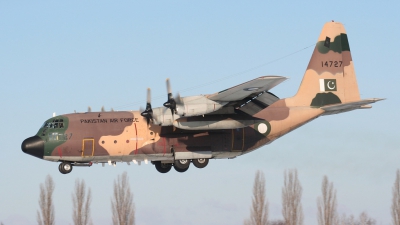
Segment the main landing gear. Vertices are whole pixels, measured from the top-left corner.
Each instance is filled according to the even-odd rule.
[[[170,171],[172,167],[172,164],[168,163],[162,163],[161,161],[157,161],[154,163],[156,168],[158,172],[162,173],[166,173]]]
[[[192,159],[194,160],[187,159],[175,160],[174,163],[163,163],[160,161],[153,162],[158,172],[162,173],[166,173],[170,171],[172,167],[173,166],[176,171],[182,173],[188,170],[189,167],[191,162],[192,162],[195,167],[199,168],[203,168],[207,166],[209,161],[209,159],[202,158],[204,159]]]

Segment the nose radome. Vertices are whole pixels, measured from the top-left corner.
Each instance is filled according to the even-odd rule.
[[[36,136],[33,136],[26,139],[22,142],[21,148],[23,152],[42,159],[44,154],[44,142],[40,137]]]

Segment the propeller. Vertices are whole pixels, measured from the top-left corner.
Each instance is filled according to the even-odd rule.
[[[175,100],[177,104],[182,105],[184,104],[182,99],[179,93],[178,92],[175,96]]]
[[[149,124],[151,120],[152,122],[153,120],[153,111],[151,105],[151,91],[149,87],[147,90],[147,99],[146,108],[142,113],[141,111],[141,115],[147,119],[147,124]]]
[[[168,100],[163,105],[171,110],[172,115],[175,115],[173,114],[177,113],[176,108],[176,102],[174,98],[173,98],[170,82],[168,78],[166,81],[168,96]]]

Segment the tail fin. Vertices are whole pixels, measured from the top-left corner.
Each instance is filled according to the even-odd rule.
[[[304,106],[321,107],[325,105],[352,102],[360,100],[360,97],[355,73],[348,40],[344,26],[340,23],[331,21],[325,24],[319,37],[313,53],[299,89],[297,93],[292,99],[294,104],[298,106]]]

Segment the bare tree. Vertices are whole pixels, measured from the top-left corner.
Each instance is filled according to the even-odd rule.
[[[321,189],[322,191],[322,197],[318,197],[317,199],[318,213],[318,224],[321,225],[334,225],[338,223],[338,220],[336,208],[337,204],[336,199],[336,190],[334,190],[333,183],[329,183],[327,176],[324,176]]]
[[[341,225],[376,225],[376,220],[373,219],[369,217],[369,216],[366,212],[362,212],[359,217],[359,220],[356,220],[353,214],[348,217],[344,214],[342,216],[338,224]]]
[[[354,215],[350,215],[348,218],[346,214],[343,214],[340,218],[339,220],[338,218],[338,225],[356,225],[356,221]]]
[[[266,198],[265,183],[265,179],[264,174],[262,171],[258,170],[255,177],[253,188],[253,195],[250,219],[245,220],[244,224],[247,225],[267,225],[268,223],[268,202]]]
[[[359,225],[374,225],[376,224],[376,220],[373,219],[369,217],[369,216],[366,212],[362,212],[359,217]]]
[[[39,225],[53,225],[55,224],[54,219],[55,215],[53,201],[52,202],[52,197],[54,189],[54,182],[51,176],[49,175],[48,174],[45,180],[45,184],[40,184],[40,192],[39,203],[40,211],[41,212],[37,211],[37,221]]]
[[[396,179],[392,189],[392,204],[391,208],[392,220],[394,225],[400,225],[400,170],[397,170],[396,175]]]
[[[92,224],[92,222],[90,216],[91,194],[91,190],[89,187],[86,195],[86,186],[84,180],[80,181],[78,178],[75,182],[75,193],[72,194],[73,206],[73,221],[74,225],[83,225]]]
[[[273,220],[275,221],[271,221],[267,224],[270,225],[285,225],[285,222],[282,220]]]
[[[127,172],[125,172],[120,176],[118,176],[116,181],[114,181],[114,191],[113,198],[111,201],[113,217],[113,225],[131,225],[135,224],[135,213],[133,199],[133,195],[131,191],[128,179]]]
[[[303,212],[301,202],[302,192],[302,188],[300,183],[298,177],[297,169],[293,169],[288,171],[285,170],[284,175],[284,185],[282,189],[282,212],[284,219],[286,225],[303,225]]]

